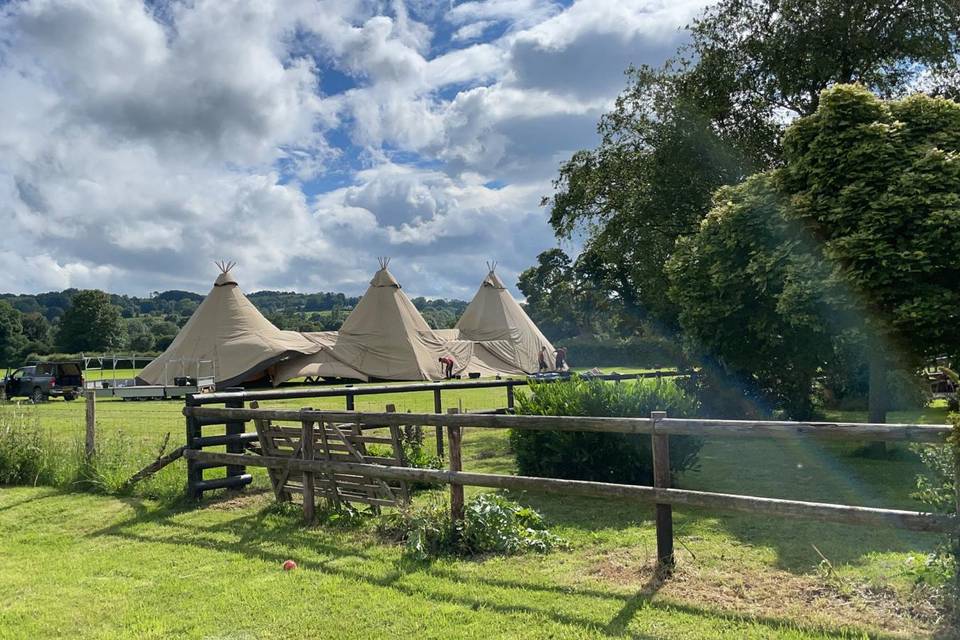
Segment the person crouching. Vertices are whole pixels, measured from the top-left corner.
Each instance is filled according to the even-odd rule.
[[[452,356],[447,355],[439,358],[438,360],[444,373],[445,379],[449,380],[453,378],[453,370],[456,362]]]

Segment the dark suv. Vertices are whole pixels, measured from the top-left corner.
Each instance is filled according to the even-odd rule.
[[[83,391],[82,363],[73,361],[67,362],[47,362],[19,368],[3,379],[3,387],[7,398],[26,397],[36,404],[50,397],[62,397],[66,400],[74,400]]]

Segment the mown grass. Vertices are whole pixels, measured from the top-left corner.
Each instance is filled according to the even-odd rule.
[[[175,501],[185,475],[181,461],[161,474],[170,491],[162,503],[139,496],[113,497],[45,488],[0,488],[0,638],[70,637],[363,638],[369,637],[642,638],[788,638],[884,636],[921,637],[933,633],[939,624],[931,600],[937,578],[924,562],[937,541],[933,535],[678,509],[675,516],[679,565],[675,576],[662,582],[653,571],[655,544],[651,507],[621,502],[524,493],[509,497],[539,510],[570,547],[550,554],[412,563],[398,547],[376,538],[372,521],[355,528],[303,528],[295,511],[273,509],[262,472],[247,495],[207,500],[198,508]],[[856,446],[797,440],[712,439],[705,442],[699,468],[677,479],[684,488],[889,507],[920,508],[908,495],[922,466],[913,452],[899,447],[889,461],[857,457]],[[142,443],[145,458],[164,432],[182,433],[181,403],[100,401],[97,405],[104,437],[113,429]],[[468,428],[464,448],[466,470],[507,473],[515,470],[505,432]],[[67,440],[82,432],[83,405],[58,402],[27,408],[53,436]],[[945,409],[891,415],[891,421],[943,422]],[[498,406],[494,395],[450,395],[467,408]],[[376,409],[389,402],[417,411],[421,399],[374,397]],[[287,406],[341,407],[342,398],[290,401]],[[444,490],[419,493],[419,502],[446,499]],[[291,557],[301,568],[284,574],[279,565]]]

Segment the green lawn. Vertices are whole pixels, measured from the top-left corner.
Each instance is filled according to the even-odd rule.
[[[355,529],[301,527],[297,515],[272,510],[264,475],[257,472],[253,489],[244,497],[205,501],[200,508],[169,506],[140,498],[118,498],[37,488],[0,488],[0,638],[74,637],[191,638],[369,637],[642,638],[790,638],[930,635],[936,623],[923,583],[925,556],[937,541],[930,535],[678,509],[675,515],[679,562],[676,576],[661,584],[651,571],[655,550],[651,507],[611,501],[519,493],[512,498],[539,509],[570,548],[544,555],[415,563],[404,559],[401,549],[377,539],[370,523]],[[854,448],[813,441],[709,440],[702,451],[700,469],[682,475],[677,483],[684,488],[917,509],[909,494],[921,466],[915,454],[902,449],[888,462],[850,456]],[[183,433],[180,402],[98,402],[103,437],[117,431],[154,445],[163,432]],[[465,432],[465,470],[507,473],[515,470],[504,432],[475,429]],[[61,438],[82,432],[83,403],[52,402],[35,407],[3,407],[5,411],[24,410]],[[497,406],[496,389],[450,394],[451,404],[463,401],[465,409]],[[371,409],[392,401],[401,410],[420,410],[422,399],[408,396],[369,398]],[[890,416],[897,421],[943,421],[943,410]],[[342,399],[287,402],[288,406],[340,407]],[[183,482],[182,462],[165,471],[168,482]],[[420,493],[418,502],[445,498],[444,491]],[[289,557],[301,568],[287,575],[279,567]]]

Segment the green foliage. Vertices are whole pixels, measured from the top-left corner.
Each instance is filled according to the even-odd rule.
[[[917,490],[912,496],[930,507],[932,511],[943,513],[957,513],[959,492],[957,485],[960,480],[957,475],[960,470],[960,413],[950,415],[953,423],[953,430],[945,447],[916,447],[929,472],[917,477]],[[951,535],[948,535],[938,549],[936,560],[952,577],[947,598],[948,611],[955,623],[960,623],[960,528]]]
[[[680,309],[680,322],[695,354],[716,364],[716,368],[764,405],[783,408],[792,418],[807,419],[812,411],[811,395],[813,378],[831,353],[826,327],[819,311],[821,302],[815,282],[821,267],[815,252],[809,249],[783,216],[783,208],[771,177],[762,173],[737,186],[718,190],[714,207],[702,223],[699,234],[679,241],[674,255],[667,264],[670,281],[669,295]]]
[[[563,544],[562,539],[549,532],[541,515],[534,510],[493,494],[481,494],[466,503],[463,523],[453,523],[448,508],[440,503],[402,510],[383,516],[378,525],[380,535],[404,543],[408,555],[418,561],[445,555],[472,556],[487,554],[513,555],[530,551],[545,553]]]
[[[78,293],[73,297],[70,307],[65,311],[59,325],[58,338],[58,345],[62,350],[70,352],[99,352],[121,347],[123,339],[123,330],[119,308],[110,303],[110,295],[98,290],[86,290]]]
[[[643,435],[598,433],[512,430],[510,440],[520,474],[538,476],[651,485],[653,480],[650,436]],[[612,383],[575,377],[569,381],[532,384],[528,392],[517,391],[516,402],[517,413],[527,415],[648,417],[652,411],[666,411],[672,418],[696,415],[696,402],[670,381],[640,380],[630,382]],[[695,467],[702,440],[693,437],[675,436],[670,439],[671,471],[677,473]]]
[[[784,139],[785,165],[776,176],[781,190],[790,200],[789,216],[807,227],[822,243],[822,252],[832,269],[823,283],[834,305],[864,321],[868,335],[879,335],[916,359],[960,353],[960,334],[954,329],[960,307],[960,264],[955,253],[960,241],[960,104],[918,95],[899,101],[883,102],[861,87],[839,86],[824,92],[818,112],[791,125]]]
[[[579,339],[565,340],[561,343],[555,343],[555,347],[561,345],[567,349],[567,359],[571,366],[580,367],[607,366],[615,365],[647,368],[679,366],[684,365],[685,357],[682,351],[675,342],[658,336],[649,335],[616,341],[598,341],[591,339]]]
[[[573,336],[590,334],[595,335],[606,333],[612,329],[610,321],[616,304],[599,291],[585,272],[584,264],[579,260],[575,263],[560,249],[555,248],[538,254],[538,265],[525,270],[519,277],[518,286],[526,298],[526,312],[546,336],[555,341]]]
[[[954,5],[937,1],[848,0],[722,0],[705,9],[691,27],[691,43],[660,68],[641,67],[628,70],[628,86],[600,122],[601,144],[595,149],[576,152],[561,168],[551,200],[551,222],[559,238],[583,232],[585,250],[579,259],[597,288],[617,300],[623,313],[637,322],[655,320],[672,327],[678,310],[662,295],[668,284],[664,264],[671,255],[677,238],[697,233],[698,224],[711,207],[713,193],[721,186],[737,183],[751,173],[778,165],[781,159],[780,138],[789,115],[806,115],[816,111],[821,91],[838,82],[861,82],[884,95],[901,95],[915,90],[920,75],[956,71],[958,14]]]
[[[91,459],[86,458],[83,440],[58,437],[41,427],[35,416],[31,418],[23,411],[15,409],[0,413],[0,485],[40,485],[116,495],[129,492],[126,482],[134,473],[154,459],[157,453],[152,444],[139,443],[123,432],[98,434],[96,454]],[[179,500],[182,496],[182,469],[168,469],[136,485],[135,490],[138,495],[170,501]]]
[[[9,365],[18,361],[22,355],[28,343],[23,331],[22,318],[21,313],[4,301],[0,301],[0,365]]]
[[[960,151],[960,105],[920,96],[885,104],[861,88],[840,85],[824,93],[817,113],[792,125],[785,138],[785,166],[774,172],[753,176],[741,185],[718,190],[713,208],[696,235],[679,241],[667,268],[670,278],[670,297],[680,309],[680,323],[694,347],[714,368],[764,401],[796,418],[810,417],[812,381],[820,374],[848,395],[854,394],[868,354],[867,345],[892,343],[897,349],[899,369],[912,369],[924,358],[960,352],[960,335],[952,329],[960,303],[960,269],[952,248],[960,245],[960,164],[951,159]],[[886,388],[888,373],[881,369],[870,380]],[[902,378],[894,382],[900,391],[912,388]]]

